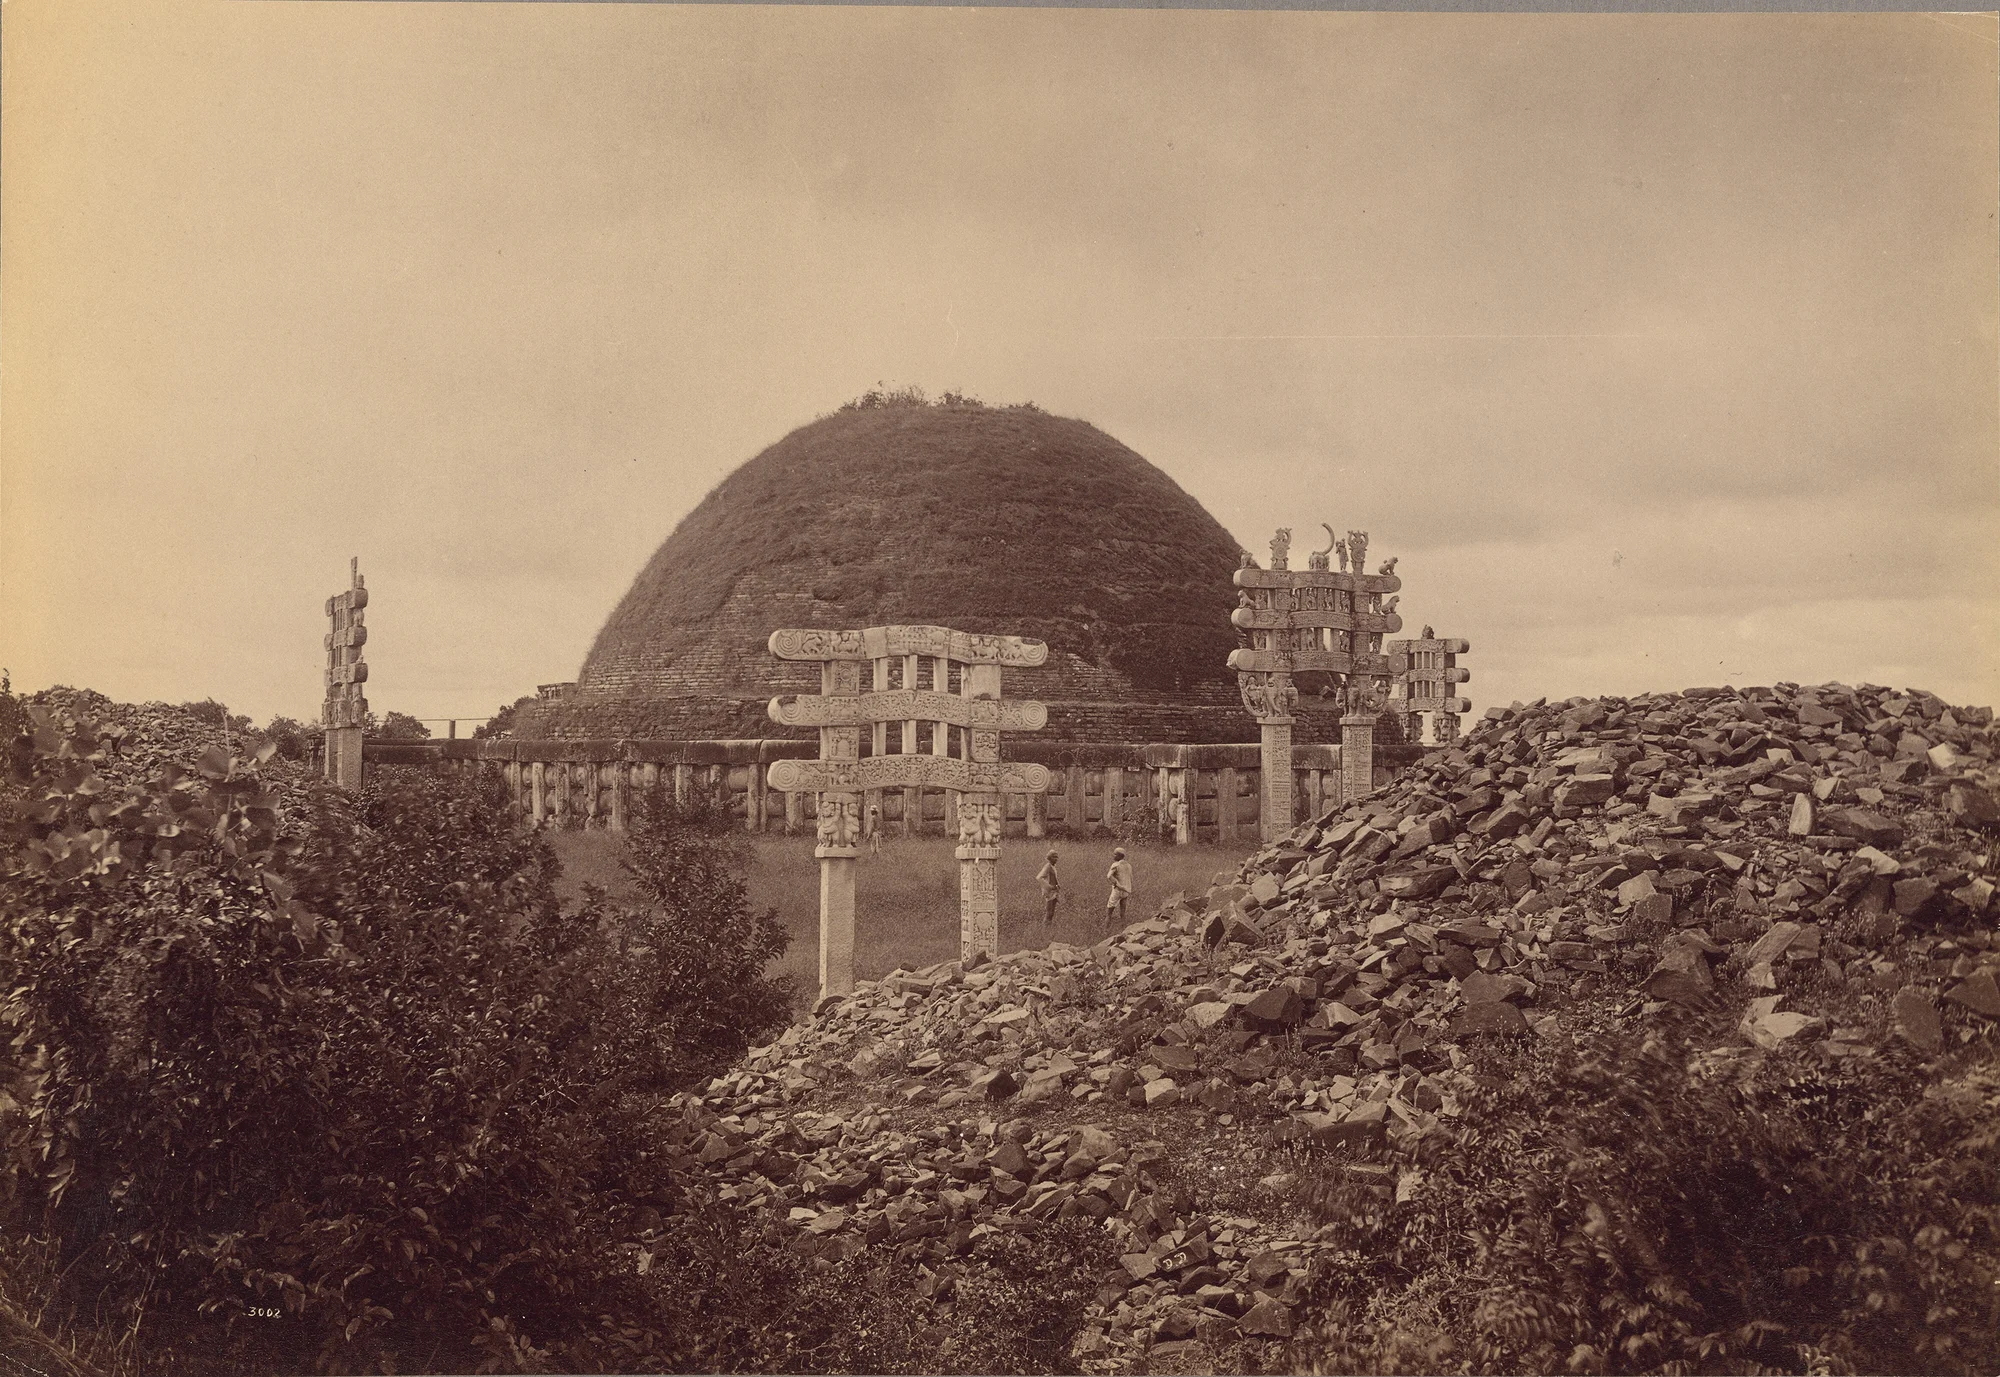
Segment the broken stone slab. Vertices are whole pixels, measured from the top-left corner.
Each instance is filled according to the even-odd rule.
[[[1897,992],[1892,1002],[1892,1010],[1897,1030],[1904,1039],[1923,1052],[1934,1053],[1942,1048],[1942,1029],[1938,1013],[1930,998],[1918,988],[1906,986]]]
[[[1744,957],[1746,965],[1769,964],[1776,961],[1805,929],[1805,924],[1782,920],[1774,923],[1751,947]]]
[[[1784,1042],[1823,1025],[1823,1020],[1797,1012],[1766,1012],[1751,1019],[1746,1017],[1744,1030],[1752,1042],[1766,1051],[1774,1050]]]
[[[1622,907],[1629,907],[1645,899],[1654,897],[1658,892],[1652,871],[1642,871],[1619,884],[1617,890],[1618,903]]]
[[[1462,994],[1466,1005],[1515,1000],[1526,994],[1531,988],[1528,981],[1516,975],[1481,972],[1465,978],[1461,983]]]
[[[1905,833],[1901,824],[1881,813],[1861,808],[1828,809],[1821,815],[1820,824],[1827,833],[1851,838],[1875,847],[1893,847],[1903,843]]]
[[[1288,985],[1276,985],[1260,993],[1248,1003],[1241,1006],[1244,1020],[1252,1027],[1264,1032],[1281,1032],[1304,1021],[1305,1015],[1304,1003],[1297,990]]]
[[[1271,1295],[1262,1295],[1238,1322],[1240,1330],[1246,1334],[1275,1338],[1289,1338],[1293,1332],[1291,1309]]]
[[[1451,1023],[1449,1037],[1462,1038],[1486,1034],[1509,1035],[1529,1031],[1526,1020],[1520,1009],[1511,1003],[1496,1000],[1467,1004]]]
[[[1948,992],[1947,998],[1989,1019],[2000,1019],[2000,984],[1992,971],[1981,971],[1968,978]]]
[[[1573,808],[1591,807],[1609,801],[1619,791],[1615,777],[1609,774],[1597,773],[1575,776],[1556,790],[1555,802],[1558,807]]]
[[[2000,829],[2000,805],[1986,788],[1965,780],[1955,780],[1948,787],[1945,801],[1947,814],[1956,826],[1988,830]]]

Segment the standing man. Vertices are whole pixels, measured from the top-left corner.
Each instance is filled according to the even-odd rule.
[[[1132,869],[1122,848],[1114,848],[1113,860],[1106,877],[1111,886],[1106,907],[1107,930],[1115,932],[1123,928],[1126,921],[1125,910],[1126,902],[1133,891]]]
[[[1049,850],[1045,864],[1035,876],[1041,887],[1045,905],[1044,922],[1045,930],[1053,927],[1060,896],[1059,878],[1057,868],[1058,853],[1054,850]]]
[[[868,833],[871,855],[879,857],[881,853],[881,834],[882,826],[881,809],[879,803],[871,802],[867,810],[867,822],[866,829]]]

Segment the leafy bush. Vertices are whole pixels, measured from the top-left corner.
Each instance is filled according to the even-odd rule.
[[[498,786],[383,768],[358,798],[314,782],[281,799],[249,764],[212,748],[192,771],[171,767],[146,783],[115,788],[99,772],[107,747],[88,726],[29,707],[31,729],[11,743],[9,790],[0,805],[0,902],[11,919],[0,931],[0,1023],[16,1054],[0,1092],[0,1233],[49,1240],[66,1268],[68,1312],[110,1332],[140,1331],[145,1370],[409,1368],[511,1371],[628,1345],[665,1325],[661,1300],[617,1249],[639,1209],[672,1203],[672,1184],[648,1162],[646,1120],[657,1102],[624,1089],[673,1086],[762,1034],[781,1010],[739,990],[720,1016],[676,1005],[720,991],[697,971],[708,960],[740,977],[758,961],[729,947],[757,930],[734,918],[698,931],[696,895],[728,895],[724,876],[667,862],[656,873],[688,881],[679,912],[642,923],[647,959],[621,959],[600,900],[566,916],[553,895],[554,862],[542,842],[511,827]]]
[[[521,712],[537,701],[536,695],[525,695],[502,708],[486,722],[475,728],[472,734],[473,739],[488,739],[505,737],[513,734],[516,722]]]
[[[411,741],[427,740],[430,736],[430,730],[422,722],[409,715],[391,710],[368,734],[378,740]]]
[[[752,911],[744,878],[748,860],[742,835],[723,806],[698,792],[683,803],[663,789],[640,801],[635,824],[627,835],[623,868],[647,904],[618,914],[613,922],[622,947],[629,953],[637,1002],[623,1010],[619,1025],[644,1038],[662,1061],[644,1083],[650,1088],[669,1088],[709,1076],[743,1055],[759,1033],[787,1022],[794,993],[789,978],[766,978],[764,968],[785,952],[790,938],[774,909]]]
[[[231,719],[226,706],[211,698],[197,702],[188,702],[180,705],[180,710],[199,721],[218,727],[227,725]]]
[[[1046,1373],[1068,1371],[1067,1351],[1083,1321],[1094,1276],[1112,1263],[1109,1236],[1084,1221],[1032,1223],[1025,1232],[992,1234],[969,1244],[961,1256],[932,1265],[875,1251],[814,1257],[773,1226],[761,1233],[754,1218],[718,1204],[661,1243],[651,1271],[662,1294],[671,1297],[678,1320],[649,1355],[664,1370],[841,1373]]]
[[[1582,1049],[1515,1051],[1492,1066],[1454,1141],[1427,1140],[1409,1180],[1332,1168],[1315,1173],[1312,1196],[1349,1251],[1315,1278],[1330,1323],[1316,1359],[1333,1370],[1728,1371],[1968,1372],[1993,1371],[2000,1353],[1989,1310],[2000,1246],[2000,1155],[1996,1150],[2000,1083],[1987,1072],[1969,1076],[1951,1095],[1923,1094],[1922,1080],[1888,1059],[1835,1074],[1803,1069],[1773,1090],[1753,1096],[1724,1074],[1705,1074],[1686,1037],[1674,1031]]]
[[[255,735],[274,746],[276,758],[292,761],[305,761],[316,748],[324,730],[316,724],[304,724],[283,715],[277,715]]]

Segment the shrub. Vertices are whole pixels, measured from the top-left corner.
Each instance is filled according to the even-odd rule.
[[[67,1271],[66,1310],[109,1332],[139,1331],[145,1369],[354,1368],[525,1369],[566,1354],[612,1351],[664,1326],[659,1300],[616,1249],[641,1202],[670,1203],[672,1188],[646,1160],[648,1098],[620,1093],[631,1085],[667,1086],[764,1029],[755,999],[731,1003],[727,1034],[674,1004],[713,989],[698,978],[656,984],[726,950],[727,935],[705,934],[690,953],[695,913],[648,926],[649,960],[624,961],[601,933],[611,919],[598,900],[566,916],[553,896],[554,861],[540,840],[512,829],[498,787],[384,768],[358,798],[314,782],[280,799],[251,765],[212,748],[192,771],[171,767],[146,784],[114,788],[97,773],[106,748],[89,727],[30,708],[32,730],[13,742],[11,792],[0,808],[0,902],[11,919],[0,931],[0,1022],[16,1053],[0,1103],[0,1232],[51,1241]],[[668,1042],[693,1029],[691,1052]]]
[[[645,1083],[661,1089],[707,1077],[741,1056],[761,1032],[787,1022],[794,993],[789,978],[765,976],[765,968],[784,953],[790,938],[774,909],[752,910],[744,877],[747,864],[743,835],[720,804],[697,792],[683,803],[663,790],[641,800],[634,826],[628,831],[622,866],[647,904],[620,912],[613,922],[638,974],[631,986],[642,998],[624,1013],[623,1026],[648,1033],[663,1061]]]
[[[512,735],[519,715],[523,710],[538,701],[535,695],[525,695],[502,708],[486,722],[475,728],[472,734],[473,739],[488,739],[505,737]]]
[[[1024,1232],[993,1234],[971,1243],[962,1255],[931,1265],[903,1256],[870,1251],[815,1257],[773,1228],[760,1237],[755,1221],[724,1206],[711,1209],[663,1244],[652,1273],[682,1319],[653,1354],[669,1370],[840,1373],[1049,1373],[1069,1370],[1068,1350],[1081,1325],[1094,1285],[1089,1279],[1113,1262],[1108,1234],[1084,1220],[1031,1223]]]
[[[430,730],[421,721],[401,712],[390,711],[381,721],[379,726],[368,734],[380,740],[407,741],[427,740],[430,736]]]
[[[1996,1082],[1983,1072],[1950,1097],[1932,1094],[1890,1058],[1835,1074],[1807,1070],[1756,1096],[1724,1076],[1703,1074],[1680,1030],[1644,1038],[1617,1037],[1595,1048],[1515,1051],[1498,1059],[1454,1140],[1427,1139],[1410,1180],[1323,1168],[1314,1175],[1313,1199],[1349,1251],[1315,1278],[1331,1335],[1317,1359],[1340,1370],[1397,1368],[1597,1372],[1794,1370],[1991,1372],[2000,1354],[1989,1316],[2000,1219],[2000,1156],[1995,1150]],[[1433,1317],[1425,1335],[1367,1315],[1400,1315],[1405,1298]],[[1434,1284],[1441,1274],[1459,1282],[1442,1296]]]
[[[316,724],[304,724],[283,715],[277,715],[257,734],[264,741],[274,746],[276,758],[291,761],[302,761],[308,759],[317,747],[324,730]]]

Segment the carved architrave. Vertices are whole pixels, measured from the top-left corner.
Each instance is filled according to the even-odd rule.
[[[1384,677],[1394,672],[1388,657],[1378,652],[1363,650],[1351,652],[1337,650],[1287,651],[1256,648],[1234,650],[1227,659],[1227,667],[1240,673],[1251,673],[1322,671],[1339,674],[1354,673]]]
[[[853,697],[808,695],[774,697],[767,708],[773,720],[788,726],[815,727],[918,720],[970,727],[990,727],[1000,730],[1038,730],[1047,725],[1047,706],[1031,700],[968,699],[958,695],[926,690],[891,690],[865,693]]]
[[[886,626],[852,630],[784,629],[772,632],[767,646],[775,657],[792,660],[855,661],[916,655],[979,664],[995,664],[1005,667],[1034,667],[1046,663],[1048,648],[1045,642],[1029,638],[961,632],[937,626]]]
[[[1042,765],[1019,762],[972,762],[942,755],[884,755],[858,759],[784,760],[772,763],[766,776],[770,788],[784,792],[807,791],[854,791],[917,786],[951,789],[963,792],[1040,793],[1048,788],[1049,771]]]
[[[1377,633],[1392,633],[1401,629],[1403,620],[1393,611],[1393,605],[1379,612],[1355,612],[1327,607],[1305,606],[1289,609],[1264,609],[1239,606],[1231,611],[1231,623],[1239,629],[1255,631],[1301,628],[1329,628]]]

